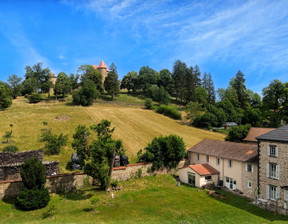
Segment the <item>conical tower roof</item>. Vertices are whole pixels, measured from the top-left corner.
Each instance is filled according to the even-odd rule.
[[[104,69],[108,70],[107,65],[103,62],[105,61],[101,60],[100,65],[99,64],[98,69]]]

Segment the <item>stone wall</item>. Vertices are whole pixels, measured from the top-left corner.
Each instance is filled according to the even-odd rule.
[[[147,171],[151,170],[152,164],[153,163],[137,163],[135,164],[128,164],[127,166],[123,167],[114,167],[112,171],[111,178],[112,179],[121,181],[130,179],[132,177],[137,177],[138,173],[139,173],[139,169],[141,169],[141,176],[148,176],[152,173]]]
[[[266,196],[266,186],[268,185],[272,185],[276,186],[279,190],[280,195],[280,199],[278,203],[278,206],[283,207],[284,205],[284,190],[281,186],[288,186],[287,172],[288,168],[288,144],[286,143],[267,141],[261,141],[259,147],[259,194],[260,198],[267,199]],[[268,177],[267,178],[266,167],[268,163],[274,163],[278,165],[279,165],[279,175],[279,179],[275,179]],[[273,157],[268,155],[268,148],[270,145],[274,145],[278,147],[278,157]],[[276,204],[276,202],[272,200],[270,200],[271,205],[272,204]]]
[[[22,163],[16,163],[14,164],[0,165],[0,181],[11,180],[21,180],[20,172],[20,168]],[[46,169],[46,175],[58,174],[59,172],[59,162],[57,161],[50,162],[48,161],[43,161],[45,162],[41,162],[45,165]]]
[[[243,163],[242,170],[242,191],[245,196],[250,198],[252,199],[256,199],[255,192],[258,186],[258,163],[256,162],[253,162],[249,163]],[[253,166],[253,169],[250,173],[246,168],[247,164],[249,164]],[[250,181],[252,185],[250,188],[248,185],[248,181]]]
[[[49,190],[51,193],[62,192],[73,191],[79,188],[84,185],[84,182],[88,181],[91,185],[92,181],[92,178],[81,172],[77,172],[79,173],[60,174],[51,176],[47,176],[47,180],[45,185]],[[23,185],[22,181],[18,180],[17,181],[13,180],[9,180],[11,181],[0,181],[0,200],[2,199],[6,199],[15,197],[21,190],[23,186]]]
[[[2,152],[0,154],[0,163],[2,166],[5,165],[22,163],[26,161],[27,159],[37,157],[41,162],[43,159],[43,150],[41,149],[39,150],[29,151],[25,151],[16,153]]]

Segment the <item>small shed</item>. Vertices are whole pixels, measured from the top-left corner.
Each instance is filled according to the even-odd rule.
[[[183,167],[179,169],[179,178],[181,182],[186,183],[199,188],[207,184],[212,184],[213,182],[216,186],[219,178],[219,171],[215,169],[211,166],[208,164],[194,164],[196,165],[191,165]]]

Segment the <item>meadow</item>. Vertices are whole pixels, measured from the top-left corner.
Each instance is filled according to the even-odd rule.
[[[52,194],[52,199],[47,207],[39,210],[26,212],[15,209],[12,201],[8,202],[0,201],[0,223],[96,223],[173,223],[184,224],[205,223],[209,224],[226,223],[240,224],[251,223],[264,223],[283,224],[288,222],[288,218],[261,209],[251,204],[249,200],[232,194],[227,192],[221,192],[229,197],[226,199],[216,199],[208,195],[205,190],[201,190],[185,185],[177,186],[177,182],[171,175],[158,175],[125,181],[118,183],[123,189],[114,193],[114,198],[111,197],[111,193],[100,191],[96,188],[90,187],[78,191],[74,193],[58,194]]]
[[[9,124],[13,124],[12,130],[14,138],[11,139],[12,144],[18,146],[21,151],[30,150],[35,150],[44,147],[44,143],[40,141],[41,130],[51,128],[54,134],[68,134],[69,139],[68,143],[59,155],[45,155],[44,160],[59,160],[61,172],[67,172],[65,167],[70,160],[71,155],[74,151],[71,146],[73,133],[78,125],[84,125],[89,126],[99,122],[103,119],[110,120],[115,130],[113,134],[113,138],[118,139],[122,139],[123,143],[131,162],[135,162],[137,152],[145,147],[155,137],[163,135],[176,134],[183,138],[187,148],[191,147],[205,138],[219,140],[224,140],[225,135],[220,133],[199,129],[185,125],[181,121],[177,121],[164,116],[153,111],[144,109],[143,100],[126,94],[122,94],[113,102],[100,100],[89,107],[74,106],[69,102],[47,101],[43,101],[37,104],[29,104],[24,97],[19,97],[13,101],[12,106],[4,111],[0,111],[0,138],[11,129]],[[8,144],[1,143],[0,150]],[[91,134],[91,139],[95,138],[95,134]],[[42,125],[45,121],[49,125]],[[2,139],[3,143],[6,140]]]

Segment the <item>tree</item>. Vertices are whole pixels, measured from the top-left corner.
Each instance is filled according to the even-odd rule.
[[[159,79],[157,84],[159,87],[163,87],[170,95],[173,94],[174,88],[174,82],[172,77],[172,73],[167,69],[162,69],[159,73]]]
[[[160,88],[156,85],[150,86],[147,92],[146,95],[154,101],[158,102],[162,104],[168,104],[170,101],[170,96],[168,92],[161,86]]]
[[[72,87],[71,82],[67,75],[63,72],[60,72],[57,77],[57,79],[55,85],[54,91],[57,98],[57,95],[62,95],[63,99],[65,96],[65,94],[67,94],[71,91]]]
[[[243,140],[247,135],[251,127],[250,123],[245,125],[241,125],[232,127],[229,129],[228,135],[225,139],[226,141],[237,142],[242,142]]]
[[[39,62],[38,63],[31,68],[31,67],[27,65],[25,69],[26,71],[25,78],[32,80],[30,81],[31,85],[33,82],[33,88],[35,92],[38,92],[40,89],[41,93],[43,93],[48,92],[51,87],[52,87],[52,83],[50,79],[50,69],[48,68],[43,69],[42,67],[43,63]]]
[[[99,96],[99,92],[96,88],[95,84],[90,80],[86,79],[88,80],[84,80],[82,86],[78,91],[74,92],[72,96],[73,98],[73,104],[85,106],[89,106],[93,104],[93,100],[98,98],[97,97]]]
[[[38,89],[38,85],[37,80],[32,78],[27,78],[29,79],[25,79],[21,84],[21,94],[24,95],[28,94],[29,95],[33,93],[34,92],[36,93]]]
[[[252,109],[253,108],[260,108],[262,105],[261,96],[260,98],[259,94],[253,92],[252,90],[248,89],[247,88],[246,93],[248,102]]]
[[[7,144],[11,138],[13,138],[12,134],[12,130],[10,131],[6,131],[4,135],[3,134],[3,139],[7,140],[6,141]]]
[[[215,127],[218,125],[217,118],[213,113],[207,112],[202,115],[198,115],[194,120],[192,124],[197,127],[208,129],[212,129],[210,128]]]
[[[15,203],[17,207],[23,210],[33,210],[45,207],[49,203],[50,199],[49,193],[48,189],[44,187],[46,182],[46,168],[38,158],[32,158],[27,160],[21,165],[20,169],[20,173],[24,187],[18,195]]]
[[[21,94],[21,85],[20,85],[22,78],[17,76],[18,75],[13,74],[8,77],[8,80],[7,80],[10,85],[10,87],[12,91],[12,95],[14,99]]]
[[[79,86],[78,79],[79,81],[79,75],[78,74],[74,75],[72,72],[69,76],[69,78],[71,85],[72,90],[74,90],[78,88]]]
[[[4,82],[0,81],[0,110],[2,110],[8,108],[12,103],[12,92],[9,86],[9,85]]]
[[[191,98],[192,101],[197,102],[204,108],[207,103],[207,97],[208,95],[206,89],[201,86],[199,86],[195,88],[194,93]]]
[[[216,96],[215,92],[214,83],[212,79],[212,77],[210,73],[206,74],[208,73],[204,72],[203,77],[202,84],[203,82],[203,87],[206,89],[207,93],[207,100],[209,104],[214,104],[215,102]]]
[[[138,77],[138,73],[134,71],[130,71],[132,72],[128,72],[127,75],[124,76],[121,83],[120,88],[123,89],[127,89],[129,94],[132,89],[132,92],[135,92],[136,91],[138,86],[137,87]]]
[[[174,62],[172,75],[174,82],[174,86],[175,90],[176,98],[182,102],[184,101],[187,94],[186,87],[186,74],[188,70],[187,65],[179,60],[177,60]]]
[[[204,111],[201,105],[197,102],[190,102],[186,105],[185,110],[187,114],[186,117],[186,119],[190,120],[191,125],[192,124],[195,118],[203,113]]]
[[[57,135],[52,133],[51,129],[47,130],[44,130],[42,134],[41,135],[40,141],[43,142],[45,142],[45,148],[47,151],[47,153],[51,155],[60,154],[62,148],[67,144],[68,140],[68,135],[64,135],[61,133],[58,137]]]
[[[155,85],[157,84],[159,77],[159,76],[158,72],[148,66],[144,66],[140,68],[138,79],[139,89],[142,89],[144,92],[147,91],[150,86]]]
[[[81,167],[83,167],[85,163],[85,160],[90,157],[90,152],[88,142],[88,138],[90,134],[90,133],[86,127],[85,125],[79,125],[76,130],[75,134],[73,136],[72,148],[75,150],[76,150],[77,155],[79,158],[80,163]]]
[[[108,186],[113,165],[114,161],[115,155],[123,155],[125,151],[121,140],[112,140],[112,134],[115,128],[111,128],[111,122],[107,120],[103,120],[97,124],[89,127],[97,133],[97,139],[93,141],[89,148],[89,152],[85,154],[87,155],[85,162],[84,169],[84,173],[100,181],[100,185],[101,189],[105,190]]]
[[[118,80],[118,76],[116,72],[115,74],[115,71],[112,70],[111,72],[110,70],[104,82],[104,88],[111,97],[113,101],[114,96],[118,94],[120,91],[120,84]]]
[[[82,87],[87,80],[87,79],[93,82],[97,90],[101,93],[103,92],[102,81],[102,76],[99,70],[95,69],[92,65],[82,65],[78,68],[78,72],[82,72],[81,81]]]
[[[240,107],[243,109],[245,108],[245,104],[247,101],[246,89],[245,82],[244,74],[239,70],[236,75],[235,78],[230,81],[230,84],[236,91],[239,103],[240,103]]]
[[[182,138],[178,136],[174,135],[168,135],[170,136],[154,138],[151,143],[150,142],[146,148],[145,146],[144,152],[143,154],[141,149],[137,154],[138,154],[138,160],[142,162],[151,162],[153,163],[152,168],[152,170],[156,170],[165,167],[169,169],[176,168],[180,161],[184,158],[186,154],[186,150],[185,145]]]

